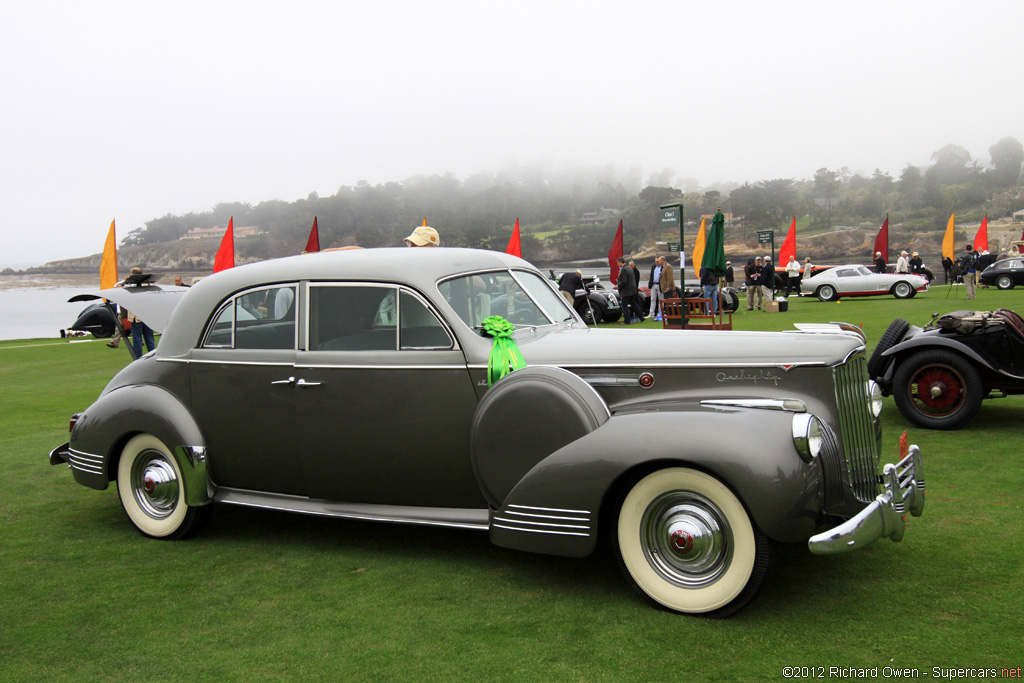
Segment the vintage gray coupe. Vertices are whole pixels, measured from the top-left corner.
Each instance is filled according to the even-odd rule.
[[[190,289],[110,290],[95,293],[125,305],[163,333],[157,349],[118,372],[91,406],[71,419],[70,441],[50,453],[51,464],[68,464],[76,482],[100,490],[115,480],[124,511],[144,536],[180,539],[198,530],[215,504],[241,505],[365,520],[457,527],[485,532],[499,546],[571,557],[588,557],[605,535],[638,594],[669,610],[720,617],[734,613],[753,598],[769,573],[775,543],[807,543],[814,554],[844,553],[883,538],[901,541],[907,512],[920,516],[925,500],[919,447],[891,441],[895,463],[882,466],[881,395],[866,374],[865,339],[856,328],[839,324],[809,325],[785,333],[589,329],[549,281],[524,260],[496,252],[441,248],[357,250],[304,255],[233,268],[207,278]],[[489,367],[497,341],[486,334],[494,315],[509,321],[526,366],[492,381],[504,368]]]

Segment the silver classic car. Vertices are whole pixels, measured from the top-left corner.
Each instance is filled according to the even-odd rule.
[[[869,296],[890,294],[898,299],[908,299],[929,288],[929,281],[925,276],[908,273],[878,273],[862,265],[853,264],[833,267],[826,270],[816,272],[812,277],[801,279],[801,293],[815,295],[822,301],[837,301],[840,297]]]
[[[571,557],[588,557],[603,537],[610,542],[630,583],[642,596],[667,609],[723,618],[752,600],[767,576],[776,543],[807,543],[813,553],[844,553],[883,538],[901,541],[907,512],[920,516],[925,501],[920,449],[903,441],[895,463],[882,466],[881,395],[866,375],[865,340],[855,327],[810,324],[786,333],[590,329],[537,269],[521,259],[495,252],[441,248],[357,250],[303,255],[225,270],[186,290],[96,292],[116,302],[123,296],[139,315],[151,300],[150,323],[160,329],[172,298],[178,298],[157,349],[119,371],[92,405],[72,418],[70,441],[50,453],[51,464],[68,464],[76,482],[101,490],[114,480],[126,515],[144,536],[180,539],[197,531],[217,503],[367,520],[457,527],[485,532],[498,546]],[[486,334],[493,315],[506,319],[527,367],[506,374],[492,361],[497,342]]]

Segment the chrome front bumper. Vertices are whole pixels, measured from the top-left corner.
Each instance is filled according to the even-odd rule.
[[[880,538],[889,538],[897,542],[903,539],[907,511],[916,518],[922,514],[925,501],[925,483],[919,446],[911,444],[905,457],[896,464],[886,464],[883,469],[883,482],[885,491],[853,518],[834,528],[811,537],[808,541],[809,548],[813,554],[838,554],[858,549]]]

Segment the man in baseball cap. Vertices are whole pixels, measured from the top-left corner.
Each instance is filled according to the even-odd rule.
[[[436,247],[440,245],[440,239],[436,230],[428,226],[424,225],[416,228],[411,234],[403,239],[408,247]]]

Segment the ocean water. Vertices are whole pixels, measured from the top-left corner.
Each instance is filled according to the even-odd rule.
[[[90,304],[84,302],[68,303],[68,299],[78,294],[99,289],[99,275],[0,275],[0,339],[60,338],[60,331],[73,324],[79,313]]]

